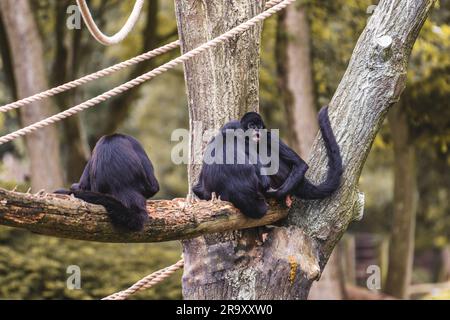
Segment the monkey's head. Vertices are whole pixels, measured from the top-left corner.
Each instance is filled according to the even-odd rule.
[[[255,142],[259,142],[260,138],[260,130],[265,129],[265,125],[261,117],[258,113],[254,112],[248,112],[241,118],[240,122],[241,126],[244,131],[251,130],[252,138]]]

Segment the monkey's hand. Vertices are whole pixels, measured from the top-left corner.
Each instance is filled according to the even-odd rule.
[[[79,183],[75,183],[71,185],[70,190],[73,191],[79,191],[81,188]]]
[[[285,203],[288,208],[291,208],[293,201],[291,195],[287,195],[285,199]]]

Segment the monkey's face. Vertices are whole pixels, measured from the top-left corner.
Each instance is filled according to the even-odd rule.
[[[250,130],[251,135],[251,139],[255,142],[259,142],[261,138],[261,134],[260,130],[264,129],[264,126],[259,123],[250,122],[246,130]]]
[[[260,141],[261,135],[260,130],[265,129],[265,126],[263,121],[260,115],[254,112],[249,112],[244,115],[241,120],[241,125],[243,130],[247,132],[249,131],[251,138],[253,141],[258,143]]]

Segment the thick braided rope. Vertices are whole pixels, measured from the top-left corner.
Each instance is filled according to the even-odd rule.
[[[144,0],[136,0],[135,4],[131,13],[124,26],[117,33],[112,36],[108,36],[103,33],[98,27],[95,22],[92,16],[88,6],[85,0],[77,0],[77,3],[84,21],[88,28],[92,36],[99,42],[104,45],[111,45],[116,44],[122,41],[131,31],[135,25],[138,20],[141,11],[144,4]]]
[[[42,120],[4,136],[0,138],[0,145],[1,145],[39,129],[71,116],[122,93],[155,77],[200,54],[242,33],[281,10],[297,0],[283,0],[278,4],[236,27],[223,34],[192,50],[140,76],[91,99],[48,118]]]
[[[135,293],[142,290],[148,289],[164,280],[169,277],[179,269],[183,268],[184,264],[184,260],[182,259],[177,262],[177,263],[173,265],[160,270],[149,275],[140,280],[133,285],[129,288],[125,290],[115,293],[102,299],[103,300],[124,300]]]
[[[125,61],[88,75],[53,88],[5,105],[0,106],[0,112],[5,112],[28,105],[34,102],[45,99],[87,83],[109,75],[113,73],[133,65],[155,57],[170,51],[180,46],[180,41],[177,40],[170,43]],[[283,0],[272,0],[266,4],[265,9],[270,8]]]
[[[56,87],[42,92],[0,107],[0,112],[6,112],[14,109],[19,108],[37,101],[47,98],[74,88],[89,82],[106,76],[138,63],[145,61],[165,53],[179,47],[181,41],[177,40],[163,46],[114,65],[107,68],[85,76],[76,80],[74,80]]]

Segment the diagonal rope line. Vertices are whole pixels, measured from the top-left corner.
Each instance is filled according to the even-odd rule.
[[[297,0],[284,0],[279,3],[238,26],[198,47],[144,74],[104,93],[88,100],[71,108],[18,130],[4,136],[0,137],[0,145],[8,142],[44,127],[71,116],[113,97],[120,94],[153,78],[200,54],[242,33],[281,10]]]
[[[25,106],[37,101],[45,99],[87,83],[91,81],[96,80],[133,65],[155,57],[168,52],[180,46],[180,41],[176,40],[161,47],[152,50],[127,60],[104,69],[58,86],[33,95],[2,106],[0,106],[0,112],[5,112]],[[265,9],[270,8],[283,0],[271,0],[266,4]]]
[[[184,264],[184,260],[182,259],[173,265],[160,270],[153,273],[145,277],[137,282],[129,288],[125,290],[112,294],[102,299],[103,300],[124,300],[133,294],[144,289],[148,289],[164,280],[169,277],[179,269],[183,268]]]
[[[76,80],[74,80],[56,87],[42,92],[0,107],[0,112],[5,112],[28,105],[34,102],[47,98],[74,88],[87,83],[91,81],[96,80],[133,65],[155,57],[170,51],[180,46],[180,41],[176,40],[163,46],[147,52],[120,63],[114,65],[107,68],[85,76]]]

